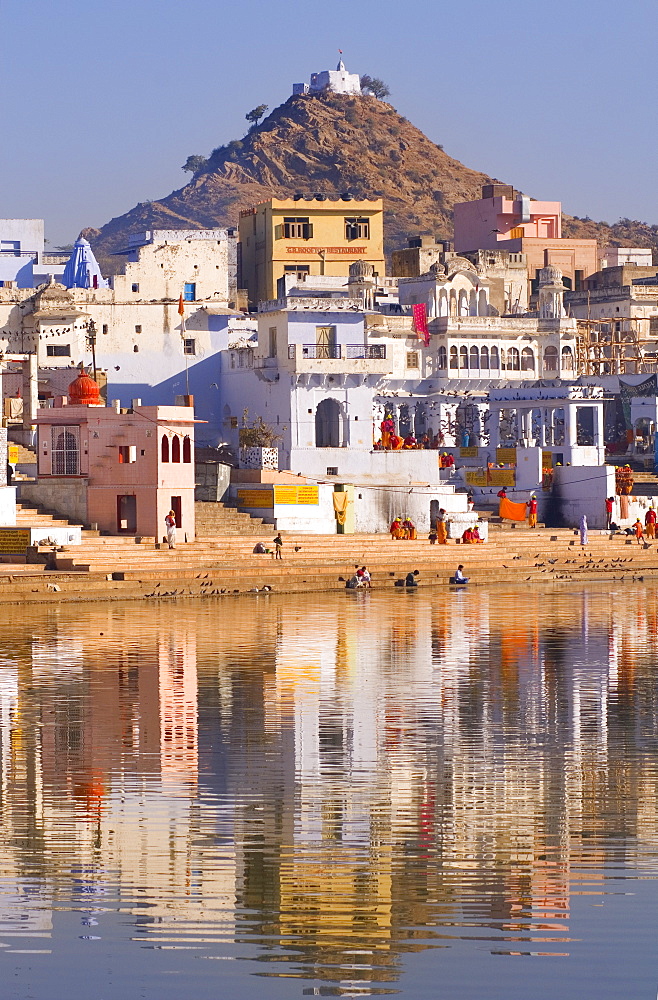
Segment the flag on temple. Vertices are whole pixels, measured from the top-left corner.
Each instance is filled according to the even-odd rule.
[[[412,306],[413,324],[414,330],[420,339],[424,341],[425,346],[429,346],[430,334],[427,321],[427,312],[425,303],[414,303]]]
[[[506,498],[501,498],[499,504],[499,509],[498,516],[502,518],[517,521],[523,521],[526,517],[526,503],[516,503]]]

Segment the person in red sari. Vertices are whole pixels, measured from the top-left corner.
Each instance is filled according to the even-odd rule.
[[[477,524],[472,528],[471,535],[471,539],[473,543],[479,543],[484,544],[484,539],[480,535],[479,530]]]
[[[406,449],[416,448],[416,439],[413,434],[409,433],[404,439],[403,446]]]
[[[387,450],[390,446],[390,437],[394,432],[394,421],[389,417],[387,417],[380,423],[382,447]]]
[[[528,526],[531,528],[536,528],[537,524],[537,500],[534,492],[526,503],[526,507],[528,508]]]
[[[400,539],[404,537],[404,533],[402,525],[402,520],[398,515],[392,522],[389,529],[392,539],[395,540]]]
[[[656,511],[653,507],[650,507],[645,516],[645,533],[647,538],[655,539],[655,527],[657,519]]]
[[[473,534],[471,528],[467,528],[462,535],[462,544],[473,544]]]
[[[394,432],[390,434],[389,441],[389,449],[393,450],[397,450],[402,449],[403,439]]]

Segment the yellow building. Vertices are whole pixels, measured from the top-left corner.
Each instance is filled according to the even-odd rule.
[[[359,201],[346,198],[332,200],[317,198],[273,199],[241,212],[239,226],[239,258],[241,269],[241,285],[247,289],[250,305],[257,306],[258,302],[277,298],[277,281],[286,274],[307,275],[348,276],[350,263],[361,260],[371,263],[380,275],[384,275],[383,226],[383,199]]]

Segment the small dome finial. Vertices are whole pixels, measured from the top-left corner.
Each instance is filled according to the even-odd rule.
[[[97,383],[92,377],[87,374],[84,364],[81,363],[79,375],[70,384],[68,388],[68,397],[70,405],[104,405],[100,395],[100,389]]]

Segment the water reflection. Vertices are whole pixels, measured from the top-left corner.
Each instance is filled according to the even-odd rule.
[[[110,941],[114,963],[140,970],[146,951],[177,952],[174,962],[151,958],[142,996],[177,997],[181,987],[163,978],[173,968],[195,977],[194,998],[216,996],[217,978],[207,980],[190,958],[246,960],[230,977],[233,996],[255,996],[253,973],[267,977],[268,987],[329,994],[418,993],[417,974],[451,977],[448,955],[461,972],[461,997],[542,995],[545,973],[511,966],[488,965],[503,956],[549,956],[586,980],[578,995],[614,996],[617,985],[586,981],[592,954],[613,944],[584,907],[615,906],[615,934],[635,930],[625,883],[656,878],[656,655],[658,635],[654,590],[622,590],[379,595],[371,593],[288,599],[274,597],[209,605],[114,605],[27,613],[19,623],[4,612],[0,646],[0,959],[25,973],[18,954],[45,955],[66,989],[73,915],[78,942]],[[487,993],[473,991],[477,975],[485,977]],[[651,965],[640,973],[656,989]]]

